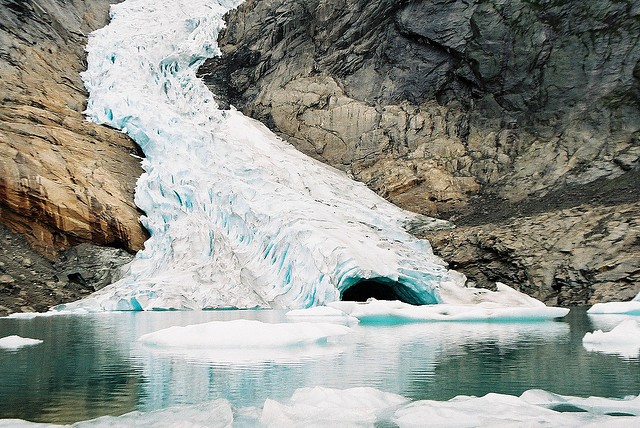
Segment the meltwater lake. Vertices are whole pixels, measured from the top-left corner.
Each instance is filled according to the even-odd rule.
[[[95,313],[86,315],[64,315],[26,319],[0,318],[0,337],[15,335],[44,340],[41,344],[12,351],[0,349],[0,417],[52,423],[71,423],[107,415],[120,415],[134,410],[149,411],[181,404],[193,404],[224,398],[235,408],[262,406],[267,399],[285,401],[300,387],[322,386],[341,389],[364,386],[399,394],[411,400],[447,400],[458,395],[482,396],[490,392],[518,395],[527,390],[540,389],[563,395],[621,398],[640,393],[640,360],[636,357],[623,357],[588,351],[582,345],[583,334],[598,328],[611,329],[621,317],[588,316],[584,308],[574,308],[563,320],[525,323],[475,322],[434,322],[388,325],[352,325],[353,332],[321,345],[256,350],[242,349],[229,353],[171,351],[147,346],[138,341],[141,335],[176,325],[185,325],[218,320],[249,319],[272,323],[288,322],[284,311],[268,310]]]

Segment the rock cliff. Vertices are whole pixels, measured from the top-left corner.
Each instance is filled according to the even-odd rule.
[[[109,1],[79,1],[64,2],[53,0],[24,1],[2,0],[0,4],[0,92],[2,99],[0,106],[0,216],[2,223],[25,236],[33,246],[49,257],[55,257],[59,250],[83,242],[118,246],[133,251],[140,249],[145,239],[145,233],[138,220],[140,215],[132,199],[136,179],[142,173],[135,144],[119,132],[87,122],[83,116],[87,95],[79,74],[84,68],[86,35],[107,22]]]
[[[228,27],[220,40],[223,56],[207,62],[200,72],[225,102],[264,122],[305,153],[343,169],[401,207],[422,213],[449,217],[463,227],[447,237],[435,237],[435,248],[478,284],[501,279],[543,299],[568,304],[629,297],[640,291],[639,228],[634,216],[638,213],[640,137],[640,4],[636,1],[602,1],[598,2],[533,0],[454,1],[274,0],[249,0],[228,16]],[[496,261],[484,267],[482,260]]]
[[[119,132],[87,122],[82,114],[88,97],[79,74],[85,67],[84,47],[89,33],[107,23],[110,0],[79,1],[43,0],[0,0],[0,196],[0,223],[12,230],[0,229],[0,315],[16,310],[44,310],[57,303],[75,299],[103,284],[112,273],[101,271],[113,269],[132,258],[124,250],[80,247],[81,268],[68,263],[67,249],[83,242],[118,247],[132,252],[141,248],[147,236],[138,219],[141,214],[132,202],[135,183],[142,171],[135,144]]]

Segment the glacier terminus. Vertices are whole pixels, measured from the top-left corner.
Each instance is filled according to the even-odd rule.
[[[465,278],[433,254],[429,242],[415,238],[405,228],[413,221],[430,221],[435,228],[448,223],[424,218],[397,208],[345,174],[305,156],[256,121],[235,110],[220,110],[213,95],[195,73],[205,59],[220,54],[216,41],[226,12],[242,3],[236,0],[199,0],[160,2],[145,0],[129,0],[111,7],[111,24],[91,34],[88,45],[88,70],[81,75],[90,94],[86,111],[89,120],[119,129],[136,141],[146,155],[142,163],[145,172],[138,180],[134,202],[146,213],[141,220],[152,236],[129,266],[124,278],[65,309],[123,310],[239,308],[303,308],[335,302],[359,287],[370,287],[410,304],[468,304],[489,301],[508,305],[537,306],[538,302],[504,286],[494,292],[465,287]]]

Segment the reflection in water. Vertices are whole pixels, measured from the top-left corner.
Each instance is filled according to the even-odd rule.
[[[402,395],[413,400],[426,399],[444,400],[460,394],[477,395],[494,392],[518,395],[527,389],[538,388],[569,395],[620,397],[640,392],[639,360],[625,361],[609,356],[587,352],[581,345],[582,335],[593,328],[584,311],[575,311],[563,322],[513,323],[431,323],[388,326],[352,326],[354,332],[324,346],[281,348],[258,354],[249,352],[237,359],[216,353],[183,351],[179,353],[147,348],[137,340],[141,335],[171,326],[241,318],[273,322],[286,322],[283,311],[212,311],[204,312],[118,313],[16,320],[0,319],[0,336],[16,334],[45,340],[42,345],[12,353],[0,352],[0,418],[14,417],[37,421],[70,422],[108,414],[118,415],[133,410],[154,410],[177,404],[187,404],[226,398],[236,407],[261,406],[267,398],[285,401],[298,387],[321,386],[341,389],[359,386],[369,386]]]

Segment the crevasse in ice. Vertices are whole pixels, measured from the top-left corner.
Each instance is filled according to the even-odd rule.
[[[135,202],[147,214],[141,219],[152,235],[128,269],[124,278],[83,300],[66,306],[71,309],[105,310],[190,309],[230,307],[308,307],[340,299],[341,293],[365,278],[380,278],[395,285],[399,298],[411,303],[467,302],[475,299],[473,289],[463,289],[465,277],[450,269],[432,253],[429,243],[409,235],[403,228],[417,217],[392,205],[342,173],[305,156],[257,122],[236,111],[221,111],[196,71],[205,58],[220,54],[215,40],[223,24],[223,14],[241,2],[237,0],[189,0],[165,2],[130,0],[111,7],[111,24],[91,34],[88,45],[88,70],[81,75],[90,94],[86,114],[91,121],[120,129],[139,144],[146,156],[142,163],[145,173],[138,179]]]

